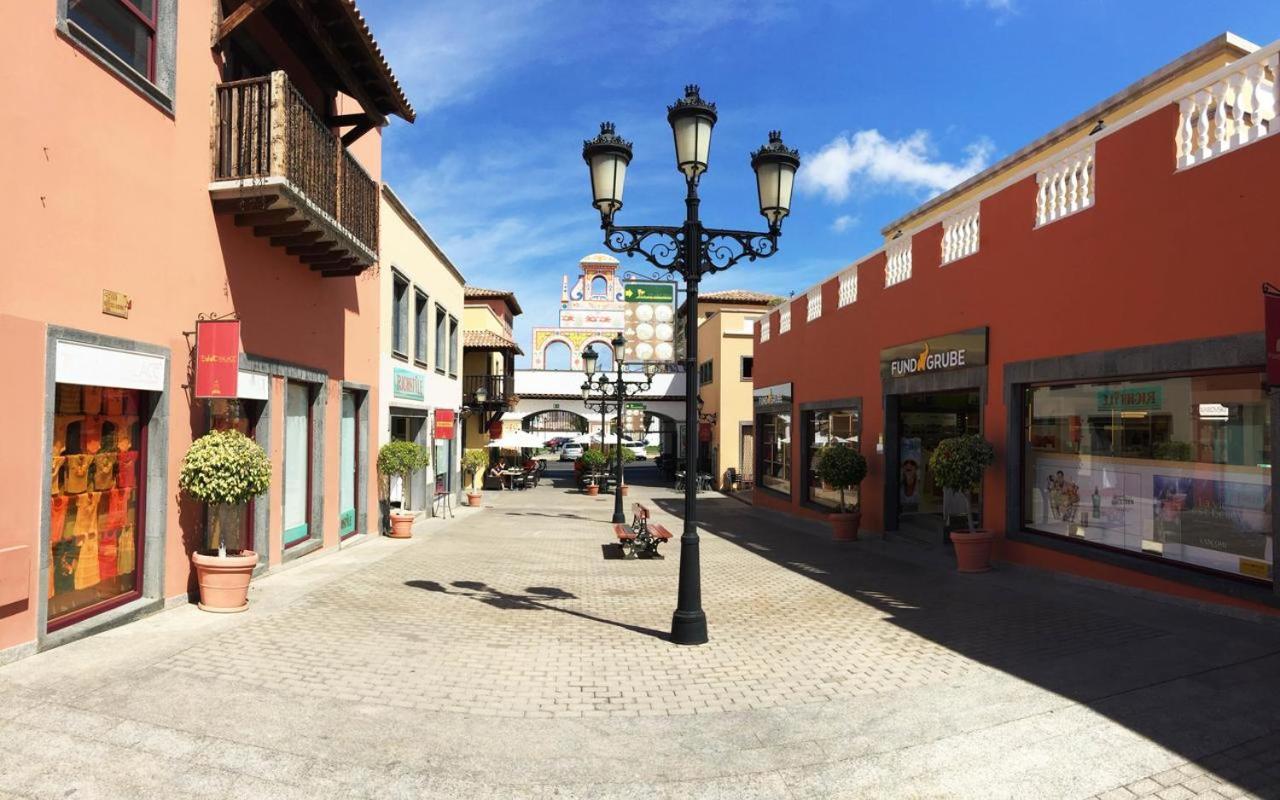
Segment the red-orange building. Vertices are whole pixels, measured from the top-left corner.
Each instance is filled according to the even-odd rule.
[[[942,437],[977,431],[994,444],[998,456],[977,497],[982,525],[998,533],[997,558],[1221,603],[1274,607],[1272,449],[1279,412],[1266,384],[1262,283],[1280,280],[1280,249],[1273,202],[1280,163],[1276,82],[1279,42],[1261,49],[1228,34],[1200,47],[885,228],[886,245],[765,317],[757,326],[755,349],[756,504],[814,517],[830,510],[834,495],[809,469],[818,446],[835,440],[856,441],[871,465],[860,494],[864,528],[941,543],[943,495],[930,478],[927,457]]]
[[[273,486],[235,524],[266,570],[317,550],[335,548],[377,528],[378,512],[372,474],[378,402],[378,249],[381,129],[391,114],[412,121],[412,110],[352,0],[39,0],[7,4],[0,39],[11,68],[0,73],[5,101],[4,214],[10,258],[0,280],[0,337],[5,349],[0,470],[0,663],[188,599],[194,586],[189,554],[204,543],[205,509],[178,495],[177,468],[191,441],[212,427],[236,426],[256,437],[273,461]],[[238,389],[231,397],[207,402],[193,398],[193,335],[198,317],[239,318]]]

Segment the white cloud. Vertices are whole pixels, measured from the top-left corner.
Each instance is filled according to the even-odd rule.
[[[966,159],[959,164],[936,160],[927,131],[918,131],[903,139],[887,139],[876,128],[839,136],[814,154],[805,157],[798,179],[799,188],[805,192],[823,194],[829,201],[840,202],[849,197],[859,180],[888,188],[936,194],[957,184],[985,168],[993,151],[990,140],[982,139],[966,147]]]
[[[837,217],[831,224],[831,230],[837,233],[843,233],[859,224],[860,218],[856,215],[846,214]]]

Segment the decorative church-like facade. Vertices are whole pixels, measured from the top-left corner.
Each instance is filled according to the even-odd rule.
[[[624,329],[624,285],[617,273],[620,261],[601,252],[584,257],[579,263],[580,271],[572,286],[567,275],[562,278],[562,294],[557,327],[533,327],[532,368],[536,370],[563,367],[563,356],[558,364],[547,356],[563,348],[568,348],[568,368],[574,370],[582,369],[581,353],[588,344],[595,344],[598,352],[609,349],[611,340]]]

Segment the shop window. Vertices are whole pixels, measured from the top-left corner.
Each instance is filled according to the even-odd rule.
[[[741,356],[740,378],[745,381],[749,381],[753,379],[753,356]]]
[[[787,413],[766,413],[758,414],[760,462],[757,481],[763,486],[789,495],[791,490],[791,434],[791,415]]]
[[[392,301],[392,352],[406,359],[409,352],[408,337],[409,333],[408,324],[408,299],[410,286],[408,280],[399,274],[393,272],[392,281],[393,296]]]
[[[283,480],[283,541],[286,548],[299,544],[310,538],[311,424],[311,390],[308,385],[289,381],[286,385]]]
[[[1273,551],[1271,525],[1269,411],[1260,373],[1239,373],[1061,386],[1037,386],[1027,390],[1023,523],[1029,529],[1217,571],[1269,580]]]
[[[246,504],[237,506],[224,504],[206,506],[206,530],[210,529],[215,522],[220,525],[221,534],[229,550],[254,550],[253,522],[255,500]],[[256,434],[256,425],[262,406],[260,402],[233,398],[209,399],[209,430],[236,430],[250,438],[254,438]]]
[[[435,310],[436,316],[436,324],[435,328],[436,342],[435,367],[437,372],[444,373],[448,357],[446,350],[449,340],[447,324],[447,314],[441,306],[437,305]]]
[[[414,294],[414,322],[415,328],[414,359],[416,363],[425,367],[427,363],[428,355],[429,315],[427,295],[415,289]]]
[[[359,480],[357,465],[358,434],[357,429],[357,412],[359,401],[352,390],[344,390],[341,395],[341,412],[339,432],[339,491],[338,495],[339,517],[339,533],[342,538],[357,533],[357,485]]]
[[[816,471],[818,454],[822,447],[829,445],[849,446],[855,449],[860,449],[860,414],[857,408],[808,411],[805,442],[808,464],[807,489],[808,501],[834,509],[839,506],[841,494],[839,489],[828,486],[819,479]],[[858,486],[844,492],[846,506],[855,506],[860,502]]]
[[[699,385],[705,385],[713,382],[713,360],[708,360],[699,364]]]
[[[139,596],[141,584],[141,542],[145,463],[145,427],[142,422],[144,394],[139,391],[60,383],[56,387],[51,474],[48,618],[52,629]]]
[[[457,377],[458,373],[458,361],[460,349],[459,342],[459,326],[457,318],[449,316],[449,365],[448,370],[450,377]]]

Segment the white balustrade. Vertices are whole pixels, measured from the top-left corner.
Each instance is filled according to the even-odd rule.
[[[1078,149],[1052,162],[1037,173],[1038,192],[1037,197],[1036,226],[1044,225],[1091,207],[1094,201],[1095,189],[1095,170],[1094,147],[1091,142],[1087,147]]]
[[[1263,138],[1280,127],[1275,122],[1278,113],[1276,84],[1280,55],[1274,52],[1260,59],[1242,59],[1239,67],[1228,75],[1179,100],[1179,121],[1176,135],[1177,165],[1179,169],[1190,167]]]
[[[979,206],[975,205],[945,218],[942,223],[943,228],[941,264],[944,265],[977,252],[979,248]]]
[[[911,237],[906,237],[891,242],[887,248],[887,259],[885,271],[885,286],[889,287],[902,282],[910,278],[912,271],[912,262]]]
[[[779,315],[779,335],[783,334],[789,331],[791,327],[791,306],[789,298],[784,304]]]
[[[807,299],[807,321],[812,321],[820,316],[822,312],[822,299],[821,284],[808,292]]]
[[[769,341],[770,337],[771,319],[771,315],[766,315],[760,322],[760,339],[761,343]]]
[[[858,285],[857,280],[857,273],[856,268],[847,271],[839,276],[838,297],[838,308],[846,306],[856,302]]]

